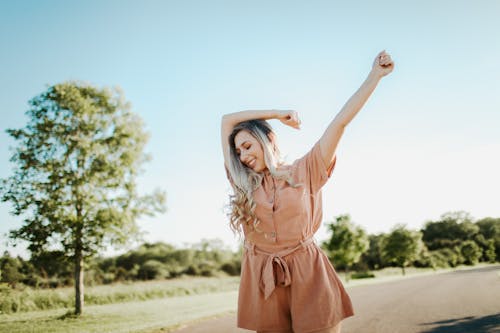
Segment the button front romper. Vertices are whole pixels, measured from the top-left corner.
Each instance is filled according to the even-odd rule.
[[[252,193],[256,206],[255,213],[260,222],[257,227],[258,231],[251,231],[249,227],[244,226],[245,244],[241,266],[241,280],[239,290],[237,321],[237,327],[258,331],[292,330],[297,333],[311,332],[335,326],[343,319],[354,315],[352,303],[337,274],[327,257],[312,238],[320,226],[322,218],[322,207],[321,188],[329,178],[335,165],[336,157],[331,166],[327,167],[322,159],[319,140],[306,155],[289,165],[294,183],[302,185],[294,188],[284,180],[276,180],[266,170],[261,185]]]

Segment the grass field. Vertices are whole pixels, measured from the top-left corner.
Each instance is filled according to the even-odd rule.
[[[31,332],[36,333],[44,333],[51,332],[55,333],[92,332],[98,333],[109,332],[142,332],[163,328],[174,327],[182,322],[195,320],[201,318],[213,316],[225,312],[233,311],[236,307],[237,291],[230,291],[199,295],[194,295],[135,302],[87,306],[83,315],[79,318],[74,318],[70,315],[65,315],[67,311],[63,309],[31,312],[0,316],[0,332],[19,333]]]
[[[65,309],[50,310],[0,315],[0,332],[22,333],[27,332],[52,332],[56,333],[85,332],[122,332],[149,333],[166,332],[182,324],[230,312],[236,310],[237,294],[235,284],[230,291],[219,291],[196,295],[176,296],[159,299],[100,305],[86,305],[84,315],[80,318],[74,318],[70,315],[66,315],[69,310]],[[399,269],[389,268],[375,273],[377,277],[372,279],[352,280],[344,285],[349,289],[359,285],[388,282],[417,276],[442,273],[458,269],[468,269],[486,266],[490,264],[481,264],[474,266],[466,266],[453,269],[443,269],[436,271],[425,269],[408,269],[407,274],[404,278]],[[229,285],[234,282],[234,278],[205,278],[205,281],[198,279],[171,280],[166,282],[175,282],[187,288],[196,288],[196,284],[202,284],[212,280],[215,285]],[[152,287],[156,284],[151,282],[151,286],[143,285],[131,285],[128,287],[139,289]],[[120,290],[125,286],[115,286]],[[112,290],[103,291],[102,293],[112,292]],[[342,273],[338,272],[342,278]]]
[[[208,278],[200,277],[188,277],[170,280],[128,283],[129,284],[122,283],[89,287],[85,287],[85,304],[90,305],[98,305],[148,300],[179,296],[193,295],[236,290],[239,283],[239,277]],[[31,288],[26,288],[23,290],[14,290],[7,293],[1,293],[0,304],[0,313],[8,314],[15,312],[22,312],[63,308],[70,308],[74,306],[74,288],[43,289],[39,290]]]

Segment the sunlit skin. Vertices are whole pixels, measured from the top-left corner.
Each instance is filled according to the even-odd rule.
[[[239,131],[234,139],[236,151],[239,156],[241,162],[247,167],[252,169],[256,172],[262,172],[267,169],[264,158],[264,153],[262,148],[259,142],[247,131],[243,130]]]

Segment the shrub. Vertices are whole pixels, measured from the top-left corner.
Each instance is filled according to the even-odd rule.
[[[351,279],[355,279],[370,278],[374,278],[375,276],[376,275],[372,273],[367,271],[368,272],[360,272],[352,273],[351,275]]]
[[[482,251],[481,248],[473,241],[470,240],[463,242],[460,248],[460,251],[465,260],[465,264],[468,265],[472,265],[477,264],[479,260],[482,255]]]
[[[196,276],[201,275],[201,272],[198,266],[196,265],[192,264],[190,265],[189,265],[185,271],[186,274]]]
[[[449,264],[450,259],[448,255],[446,254],[444,250],[452,251],[448,249],[439,249],[441,250],[430,251],[429,254],[429,260],[433,269],[438,268],[446,268],[450,266],[450,262]]]
[[[144,280],[149,280],[158,278],[163,277],[168,277],[169,273],[166,268],[164,264],[156,260],[152,259],[151,260],[147,260],[140,268],[138,272],[138,277]]]
[[[236,276],[240,275],[241,269],[241,261],[239,260],[231,260],[233,261],[226,262],[221,265],[220,269],[228,274],[232,276]]]

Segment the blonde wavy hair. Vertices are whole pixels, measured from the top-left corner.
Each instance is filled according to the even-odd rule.
[[[238,154],[237,154],[234,140],[237,134],[242,130],[246,131],[258,141],[262,148],[264,155],[264,161],[267,168],[272,176],[277,179],[283,179],[290,185],[294,187],[299,186],[294,184],[289,170],[279,170],[278,168],[283,165],[277,145],[276,136],[268,122],[264,120],[254,119],[237,124],[228,138],[230,150],[229,172],[233,185],[233,194],[230,195],[229,212],[230,226],[234,233],[241,236],[242,229],[246,227],[249,232],[262,232],[258,227],[259,221],[255,214],[256,205],[253,199],[253,193],[261,184],[264,173],[258,173],[247,167],[242,163]]]

